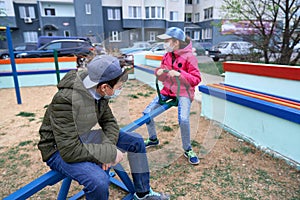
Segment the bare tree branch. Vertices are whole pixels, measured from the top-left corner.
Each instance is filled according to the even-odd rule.
[[[300,55],[292,56],[296,52],[293,52],[294,47],[300,42],[300,31],[299,27],[300,23],[300,16],[299,8],[296,4],[298,0],[223,0],[223,4],[222,9],[225,13],[225,17],[230,20],[241,21],[248,21],[255,30],[253,35],[238,35],[252,43],[258,48],[262,50],[265,63],[269,63],[272,55],[275,55],[275,60],[273,62],[280,64],[296,64],[300,57]],[[253,41],[249,41],[250,38]]]

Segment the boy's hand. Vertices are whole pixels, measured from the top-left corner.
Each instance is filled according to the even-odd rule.
[[[111,167],[111,163],[104,163],[103,162],[102,167],[103,170],[107,170]]]
[[[175,70],[171,70],[167,73],[172,77],[176,77],[174,76],[179,77],[180,76],[180,72],[179,72]]]
[[[104,163],[102,164],[102,168],[103,170],[107,170],[112,166],[114,166],[123,160],[124,154],[125,153],[123,153],[118,149],[117,148],[117,153],[115,161],[111,163]]]
[[[125,153],[123,153],[118,149],[117,148],[117,153],[115,161],[112,163],[110,164],[113,166],[117,164],[123,160],[124,154]]]

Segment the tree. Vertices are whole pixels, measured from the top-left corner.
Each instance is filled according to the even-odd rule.
[[[293,57],[293,50],[296,44],[300,43],[300,28],[299,30],[300,17],[299,0],[223,0],[223,4],[222,8],[225,18],[237,21],[247,21],[254,31],[253,34],[247,35],[239,35],[242,37],[253,43],[258,49],[262,50],[265,63],[270,63],[272,56],[274,56],[274,62],[280,64],[286,64],[295,65],[300,58],[300,53]]]
[[[5,16],[6,18],[7,16],[6,12],[4,8],[0,8],[0,17],[1,21],[0,26],[6,26],[6,24],[4,24],[6,20]],[[4,40],[6,39],[5,32],[2,33],[1,29],[0,32],[0,40]]]

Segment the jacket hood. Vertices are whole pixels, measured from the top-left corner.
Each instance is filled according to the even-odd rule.
[[[86,88],[84,86],[82,80],[88,75],[87,70],[78,71],[74,70],[71,70],[62,78],[58,85],[57,84],[58,89],[72,89],[80,91],[86,93],[90,95],[90,94]]]
[[[174,53],[180,55],[187,54],[188,53],[192,53],[192,42],[190,42],[187,46],[182,49],[175,50]]]

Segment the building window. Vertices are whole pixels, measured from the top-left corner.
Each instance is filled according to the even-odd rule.
[[[46,36],[55,36],[55,33],[50,31],[45,31]]]
[[[155,18],[155,12],[156,14],[155,8],[156,7],[150,7],[150,18]]]
[[[129,18],[141,18],[141,7],[131,6],[128,7]]]
[[[156,40],[156,38],[157,32],[153,31],[150,31],[149,34],[149,41],[151,42],[155,42]]]
[[[139,37],[139,34],[136,32],[130,32],[130,41],[138,41]]]
[[[200,20],[200,13],[195,13],[194,23],[195,22],[199,22]]]
[[[204,19],[212,19],[213,17],[213,7],[209,7],[211,8],[204,9]]]
[[[210,28],[206,28],[208,29],[202,29],[202,39],[212,39],[212,29]]]
[[[196,0],[196,4],[200,4],[200,0]]]
[[[165,17],[164,11],[164,7],[158,7],[160,6],[156,7],[152,6],[153,7],[145,7],[146,19],[164,19]]]
[[[185,13],[185,22],[192,22],[192,13]]]
[[[38,39],[38,33],[36,32],[32,32],[28,31],[30,32],[24,32],[23,35],[25,44],[26,43],[36,43]]]
[[[160,19],[164,19],[165,18],[164,13],[164,7],[157,7],[157,18]]]
[[[111,33],[110,31],[110,36],[109,41],[112,42],[120,42],[121,41],[120,32],[116,31],[112,31]]]
[[[192,4],[192,0],[185,0],[185,4]]]
[[[170,20],[173,21],[178,21],[178,11],[171,11],[170,14]]]
[[[107,10],[108,20],[120,20],[121,15],[120,14],[120,9],[109,9]]]
[[[70,31],[65,30],[64,32],[64,36],[67,37],[71,36],[70,35]]]
[[[19,7],[20,17],[21,19],[28,18],[34,19],[36,18],[35,15],[35,11],[33,6],[21,6]]]
[[[53,8],[45,8],[45,15],[48,16],[55,16],[55,9]]]
[[[200,40],[200,31],[194,31],[193,34],[193,40]]]
[[[7,13],[6,9],[6,6],[5,1],[0,1],[0,16],[6,16],[6,11]]]
[[[92,4],[88,3],[86,4],[85,5],[85,10],[86,14],[91,14],[91,5]]]

